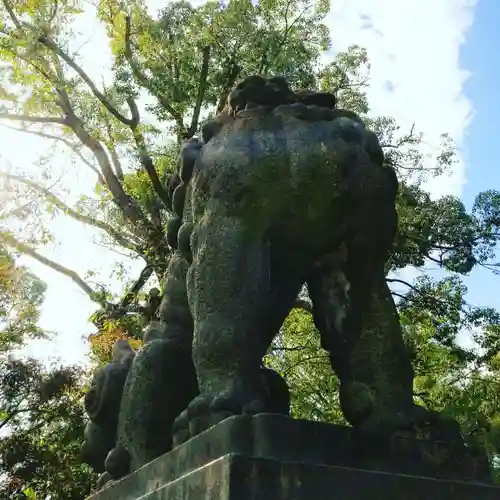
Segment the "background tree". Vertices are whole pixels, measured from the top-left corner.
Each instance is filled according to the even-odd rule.
[[[0,57],[5,77],[1,84],[0,121],[9,127],[68,147],[96,178],[95,192],[83,192],[78,204],[71,206],[50,187],[50,171],[43,182],[23,174],[1,173],[14,195],[5,204],[13,207],[2,221],[1,242],[72,278],[101,308],[99,317],[93,317],[100,330],[93,344],[97,362],[106,361],[111,340],[119,336],[139,336],[140,323],[118,312],[145,298],[139,294],[122,299],[43,256],[39,248],[51,238],[45,224],[32,224],[26,232],[26,222],[35,220],[41,211],[56,211],[101,231],[105,244],[145,263],[147,282],[155,276],[159,282],[170,257],[163,228],[170,216],[165,204],[164,174],[174,169],[179,141],[196,134],[203,120],[221,110],[234,82],[252,73],[285,75],[294,87],[308,87],[336,92],[340,105],[361,115],[379,136],[385,150],[385,161],[396,170],[401,184],[398,199],[399,231],[386,269],[399,308],[406,339],[412,353],[416,373],[415,396],[422,404],[457,416],[468,438],[485,444],[492,457],[499,453],[498,428],[498,363],[499,321],[497,311],[469,306],[465,298],[467,292],[460,278],[482,265],[496,272],[495,254],[498,240],[500,196],[495,190],[479,194],[470,213],[458,198],[449,196],[433,200],[425,190],[425,181],[434,176],[445,175],[455,162],[453,142],[443,131],[441,148],[431,166],[421,147],[424,137],[414,129],[402,132],[393,118],[372,116],[366,94],[370,66],[366,50],[356,46],[337,54],[332,62],[323,65],[320,56],[330,47],[329,32],[324,22],[330,4],[326,1],[261,0],[254,6],[250,0],[211,1],[196,9],[185,2],[170,3],[155,20],[148,15],[144,0],[96,0],[95,14],[105,27],[113,57],[112,76],[103,85],[91,80],[72,44],[72,21],[81,14],[76,0],[0,1]],[[306,290],[297,309],[292,310],[266,361],[283,373],[292,387],[294,415],[336,422],[342,419],[338,406],[335,380],[322,352],[309,314]],[[442,271],[410,283],[398,278],[397,272],[411,265],[424,273],[430,261]],[[26,213],[19,201],[34,194],[45,201]],[[459,340],[466,333],[476,341],[474,348],[465,348]]]
[[[2,433],[0,440],[0,470],[2,477],[0,484],[0,497],[12,499],[68,499],[80,500],[88,495],[95,478],[90,468],[81,462],[80,453],[86,416],[81,401],[83,394],[82,380],[86,379],[82,369],[64,366],[45,369],[36,359],[22,360],[14,358],[2,358],[0,362],[0,429]]]
[[[45,498],[50,494],[52,499],[80,499],[86,496],[94,478],[92,473],[79,459],[79,449],[83,438],[84,414],[81,401],[86,373],[80,368],[64,366],[46,368],[38,361],[21,356],[19,351],[30,339],[48,336],[37,324],[45,290],[45,284],[23,267],[16,264],[12,255],[1,247],[0,252],[0,465],[0,497],[10,499]]]
[[[0,247],[0,351],[2,355],[23,346],[28,339],[43,338],[46,333],[37,326],[39,318],[39,308],[42,302],[46,285],[24,267],[17,265],[12,254],[4,247]]]

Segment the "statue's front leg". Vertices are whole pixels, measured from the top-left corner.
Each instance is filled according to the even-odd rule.
[[[193,359],[197,375],[200,392],[177,421],[175,426],[177,431],[190,427],[191,436],[228,416],[247,412],[254,413],[265,410],[259,371],[261,360],[267,348],[260,337],[262,318],[265,314],[266,300],[269,295],[269,253],[263,237],[263,231],[254,228],[250,230],[240,218],[226,214],[220,209],[206,212],[194,226],[191,238],[192,261],[187,278],[188,298],[194,322]]]

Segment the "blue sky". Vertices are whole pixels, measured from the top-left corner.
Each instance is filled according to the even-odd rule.
[[[474,115],[467,134],[465,144],[465,158],[467,165],[467,182],[464,187],[462,198],[467,207],[471,208],[475,197],[479,192],[489,189],[500,189],[500,155],[498,131],[498,121],[500,117],[500,60],[497,51],[500,46],[500,0],[479,0],[475,10],[474,21],[461,52],[461,64],[470,71],[471,75],[465,84],[465,93],[473,103]],[[469,301],[477,305],[485,305],[500,308],[500,276],[495,276],[488,270],[476,269],[466,281],[469,288]]]

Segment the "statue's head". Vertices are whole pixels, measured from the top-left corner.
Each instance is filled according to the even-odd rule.
[[[228,100],[228,106],[233,113],[246,109],[250,109],[259,106],[269,107],[271,109],[281,105],[292,104],[297,103],[307,105],[313,105],[333,109],[336,105],[336,99],[334,94],[329,92],[318,92],[310,90],[299,90],[294,92],[290,87],[285,77],[281,76],[277,76],[266,78],[259,75],[253,75],[246,78],[239,83],[230,94]]]

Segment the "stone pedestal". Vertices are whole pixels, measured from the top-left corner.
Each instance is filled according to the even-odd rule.
[[[391,439],[386,436],[362,433],[353,429],[320,423],[293,420],[279,415],[264,414],[255,416],[239,416],[230,418],[187,442],[91,497],[92,500],[336,500],[500,500],[500,487],[493,487],[484,461],[469,451],[439,443],[400,437]]]

